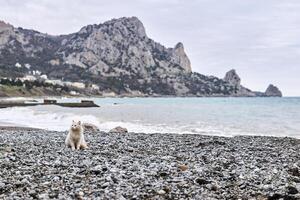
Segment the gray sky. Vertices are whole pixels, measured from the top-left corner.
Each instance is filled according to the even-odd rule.
[[[20,27],[33,29],[51,34],[61,34],[74,32],[88,24],[98,24],[113,18],[117,18],[125,16],[137,16],[143,23],[149,37],[168,47],[173,47],[178,41],[183,42],[186,51],[192,63],[193,70],[204,74],[223,77],[226,71],[235,68],[242,79],[242,84],[251,89],[264,91],[269,83],[277,85],[286,96],[300,96],[300,0],[294,0],[125,0],[13,0],[0,0],[0,19]]]

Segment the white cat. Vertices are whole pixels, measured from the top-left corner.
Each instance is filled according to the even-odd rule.
[[[65,142],[65,143],[67,147],[71,147],[72,150],[86,149],[87,148],[87,144],[85,140],[83,132],[84,132],[84,130],[81,121],[74,121],[73,119],[73,121],[66,139]]]

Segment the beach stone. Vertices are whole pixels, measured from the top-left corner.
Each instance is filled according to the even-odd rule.
[[[31,190],[28,192],[31,197],[36,198],[37,198],[37,192],[35,190]]]
[[[116,127],[110,130],[109,133],[121,133],[119,134],[124,133],[128,133],[128,130],[125,128],[119,126],[117,127]]]
[[[219,190],[219,186],[215,184],[212,184],[210,187],[210,188],[212,191],[216,191]]]
[[[290,194],[297,194],[298,192],[298,191],[295,187],[291,186],[288,186],[287,188],[287,192]]]
[[[57,199],[59,195],[58,192],[51,192],[49,195],[49,197],[53,199]]]
[[[295,176],[300,177],[300,171],[298,167],[292,167],[294,168],[290,168],[288,171],[291,175]]]
[[[71,151],[64,146],[65,132],[37,130],[32,131],[14,130],[0,130],[0,145],[5,144],[14,148],[15,152],[9,153],[8,157],[0,157],[0,199],[50,199],[123,199],[193,199],[287,199],[298,199],[300,187],[298,172],[298,154],[300,147],[297,139],[250,136],[240,136],[229,138],[215,136],[170,134],[150,134],[136,133],[120,135],[103,132],[97,132],[97,134],[87,134],[87,140],[91,147],[86,151]],[[205,144],[200,148],[196,146],[201,142]],[[10,156],[15,156],[14,163],[9,158]]]
[[[44,200],[45,199],[49,199],[49,195],[47,193],[43,193],[38,195],[38,199]]]
[[[207,180],[202,178],[196,178],[195,180],[195,184],[196,183],[200,185],[203,185],[208,184],[211,182]]]
[[[84,193],[82,191],[78,191],[80,192],[77,192],[75,196],[77,198],[75,199],[82,200],[84,199]]]
[[[103,170],[101,165],[98,165],[96,166],[92,168],[91,168],[90,172],[96,174],[97,175],[101,173],[102,171]]]
[[[105,183],[100,186],[104,189],[106,188],[111,184],[109,182],[105,182]]]
[[[188,168],[188,166],[186,165],[180,165],[178,166],[181,171],[186,171]]]
[[[0,182],[0,193],[5,190],[6,185],[4,184],[6,183]]]
[[[158,193],[156,194],[162,195],[166,194],[166,191],[164,190],[160,190],[156,192]]]
[[[89,123],[83,123],[82,125],[84,129],[84,130],[88,131],[95,132],[99,131],[99,129],[96,125]]]

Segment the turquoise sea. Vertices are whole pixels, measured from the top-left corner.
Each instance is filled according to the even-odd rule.
[[[66,108],[55,106],[43,106],[0,109],[0,125],[10,124],[22,126],[41,128],[60,131],[68,129],[72,119],[77,119],[97,125],[101,130],[106,131],[116,126],[122,126],[127,128],[131,132],[160,133],[196,134],[219,135],[225,136],[244,135],[288,136],[300,138],[300,97],[286,97],[282,98],[90,98],[102,107],[98,108]],[[82,99],[69,99],[63,98],[58,101],[79,101]]]

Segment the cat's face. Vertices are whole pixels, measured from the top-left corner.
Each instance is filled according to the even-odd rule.
[[[73,120],[72,122],[71,129],[74,131],[81,129],[81,121],[77,121]]]

